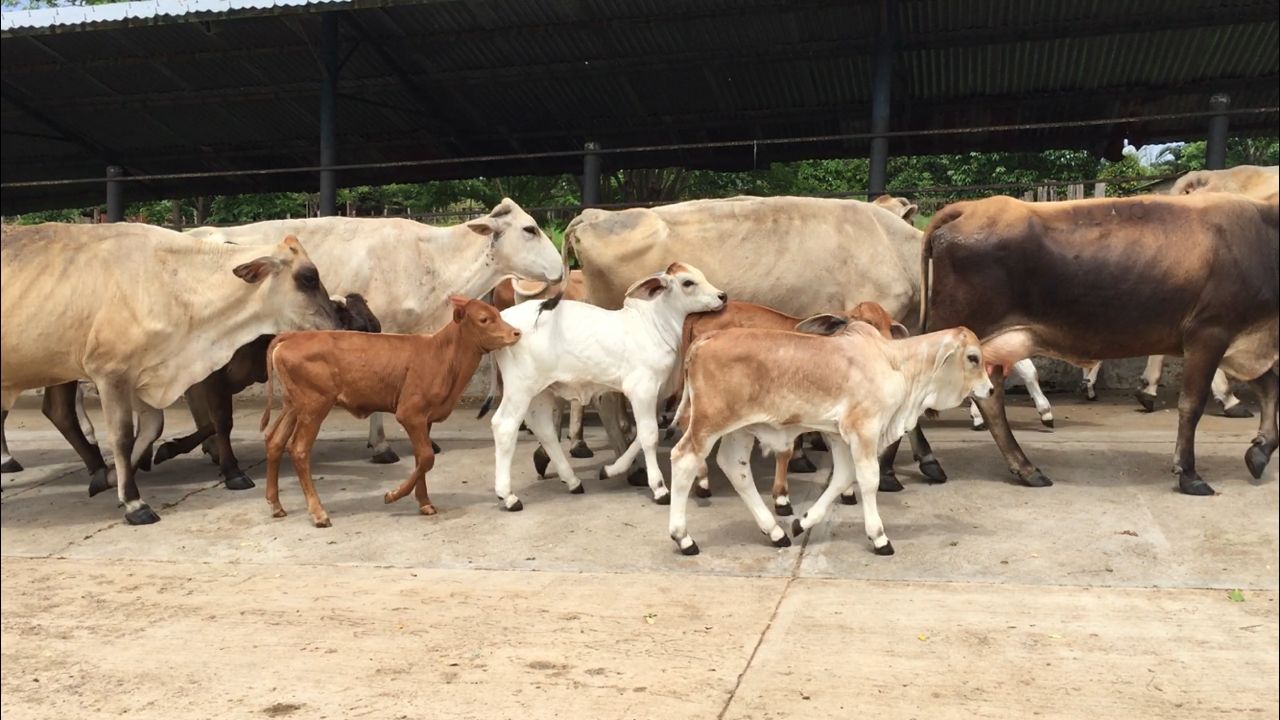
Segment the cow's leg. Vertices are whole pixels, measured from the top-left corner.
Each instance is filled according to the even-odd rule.
[[[0,414],[0,472],[5,473],[15,473],[24,470],[23,466],[11,456],[4,433],[4,425],[7,419],[8,409],[4,409]]]
[[[596,408],[609,441],[610,447],[615,453],[615,457],[620,456],[630,444],[623,429],[623,396],[618,393],[605,393],[596,399]]]
[[[971,420],[971,430],[978,431],[986,430],[988,427],[975,400],[970,399],[969,404],[969,412]]]
[[[1096,362],[1091,365],[1083,368],[1082,389],[1088,401],[1097,401],[1096,384],[1101,366],[1101,362]]]
[[[158,465],[178,456],[189,452],[215,436],[215,431],[204,387],[206,380],[191,387],[183,394],[197,429],[191,434],[160,443],[155,452],[153,462]],[[207,451],[217,464],[217,448],[211,444]]]
[[[96,435],[95,428],[85,408],[83,385],[77,381],[74,386],[74,405],[77,421],[86,440],[91,444],[96,446],[99,444]]]
[[[152,524],[161,518],[142,500],[135,481],[133,465],[131,461],[135,443],[133,413],[133,390],[126,381],[114,380],[95,380],[98,387],[107,424],[116,467],[118,500],[125,506],[125,521],[132,525]],[[154,417],[149,422],[154,425]]]
[[[268,428],[266,436],[267,476],[266,499],[271,508],[273,517],[286,517],[286,513],[279,501],[279,472],[281,459],[291,438],[296,425],[296,414],[291,407],[285,406],[274,424]]]
[[[1271,370],[1250,383],[1259,397],[1261,408],[1261,413],[1259,431],[1245,455],[1246,465],[1254,478],[1259,479],[1280,442],[1277,427],[1278,422],[1277,413],[1280,406],[1280,377],[1275,370]]]
[[[807,455],[803,446],[802,441],[803,436],[798,436],[795,440],[787,468],[788,472],[799,473],[811,473],[816,472],[817,468],[813,462]]]
[[[933,453],[930,445],[918,423],[917,426],[911,430],[907,434],[913,453],[913,457],[918,463],[919,470],[930,483],[943,483],[947,481],[948,477]],[[886,490],[882,481],[879,488],[882,492]]]
[[[597,478],[603,480],[617,476],[627,471],[633,464],[642,451],[642,445],[638,437],[628,445],[626,449],[616,460],[601,467]],[[636,473],[628,474],[628,483],[634,486],[647,486],[647,472],[642,468]]]
[[[205,393],[215,434],[215,439],[218,450],[219,465],[225,488],[229,490],[242,490],[254,488],[255,484],[240,468],[231,443],[231,435],[233,428],[233,395],[222,372],[217,372],[205,380]]]
[[[703,438],[701,434],[689,431],[685,433],[673,449],[671,454],[672,466],[672,498],[669,515],[669,535],[677,544],[683,555],[695,555],[699,553],[699,548],[687,531],[687,513],[688,495],[696,477],[706,473],[705,456],[715,441],[715,437]]]
[[[735,431],[721,438],[716,460],[751,513],[762,533],[766,534],[775,547],[788,547],[792,544],[784,529],[778,524],[773,514],[762,500],[756,488],[750,465],[750,456],[754,438],[748,433],[741,431]]]
[[[494,436],[495,468],[495,491],[504,508],[510,511],[519,511],[523,509],[521,501],[511,490],[511,466],[521,424],[532,399],[522,392],[506,387],[501,402],[491,421],[491,428]]]
[[[824,434],[830,450],[833,466],[830,482],[813,506],[799,518],[793,520],[792,535],[797,537],[823,520],[837,496],[844,494],[852,487],[854,480],[851,459],[845,441],[837,435]],[[872,475],[878,484],[878,472]]]
[[[559,446],[563,415],[560,399],[550,394],[552,401],[550,416],[550,422],[555,440],[553,444]],[[533,461],[536,472],[539,478],[545,478],[551,462],[551,457],[544,445],[540,442],[533,452]],[[529,424],[528,415],[531,410],[526,412],[526,417],[521,427],[531,435],[536,436]],[[531,404],[531,408],[539,401],[536,396]]]
[[[571,493],[580,494],[584,492],[584,487],[574,471],[561,446],[556,419],[558,399],[549,391],[543,391],[531,401],[525,415],[525,424],[531,429],[556,471],[561,481],[567,485]]]
[[[1179,421],[1174,460],[1174,471],[1178,476],[1179,489],[1185,494],[1203,496],[1215,494],[1212,488],[1197,475],[1195,464],[1195,433],[1206,404],[1214,371],[1226,348],[1226,344],[1206,338],[1189,339],[1184,342],[1184,358],[1182,386],[1178,401]]]
[[[427,516],[437,514],[437,510],[430,501],[426,481],[426,474],[434,467],[435,455],[430,438],[431,423],[425,421],[426,413],[417,407],[410,411],[402,410],[395,415],[410,439],[415,459],[415,467],[404,482],[394,490],[384,494],[384,503],[392,503],[407,495],[412,489],[418,502],[420,513]]]
[[[99,447],[88,439],[83,432],[83,426],[76,414],[76,405],[78,390],[78,382],[70,382],[46,388],[42,404],[42,411],[72,447],[85,465],[90,477],[88,490],[91,497],[113,486],[114,482]]]
[[[1252,417],[1252,412],[1232,393],[1229,379],[1220,367],[1214,374],[1211,389],[1213,396],[1223,407],[1224,416],[1231,418],[1247,418]]]
[[[144,406],[140,402],[137,409],[138,417],[137,432],[131,457],[131,462],[137,470],[141,464],[145,459],[149,466],[151,446],[163,431],[164,421],[163,410]]]
[[[311,452],[328,409],[316,412],[309,408],[307,411],[298,410],[293,431],[288,446],[288,450],[300,483],[314,526],[318,528],[331,527],[331,521],[316,492],[310,466]]]
[[[771,493],[773,500],[775,512],[780,516],[789,516],[793,514],[789,493],[788,467],[794,448],[790,447],[782,451],[775,453],[775,472]],[[723,446],[717,454],[717,461],[728,475],[729,467],[724,464],[726,456]]]
[[[1158,392],[1158,386],[1162,371],[1164,356],[1160,355],[1153,355],[1148,357],[1147,363],[1142,376],[1142,387],[1133,394],[1147,413],[1154,411]]]
[[[390,446],[385,434],[383,413],[378,412],[370,414],[368,445],[373,451],[371,462],[378,464],[391,464],[399,461],[399,457]]]
[[[896,458],[901,442],[901,437],[885,448],[879,457],[879,489],[886,492],[895,492],[903,490],[903,486],[896,476],[895,466]],[[858,501],[851,484],[846,493],[841,495],[841,503],[847,505],[856,505]]]
[[[570,405],[569,436],[571,443],[570,455],[576,458],[584,459],[594,457],[594,452],[584,443],[583,430],[583,415],[584,411],[583,404],[576,400],[571,400]]]
[[[1033,401],[1043,426],[1054,428],[1054,420],[1050,403],[1042,390],[1038,381],[1038,374],[1034,365],[1028,357],[1013,364],[1013,371],[1025,385]]]
[[[1052,481],[1028,460],[1013,435],[1007,419],[1004,392],[1004,368],[996,365],[989,376],[994,389],[987,398],[976,400],[977,405],[994,439],[1005,459],[1011,472],[1028,486],[1041,487],[1052,485]]]

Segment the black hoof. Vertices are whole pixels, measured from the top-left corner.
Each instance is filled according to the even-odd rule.
[[[155,451],[153,458],[153,464],[159,465],[177,456],[176,444],[172,442],[164,442],[159,445]]]
[[[594,457],[594,453],[585,443],[580,441],[571,447],[569,453],[572,457],[580,459],[588,459]]]
[[[523,510],[523,506],[522,501],[518,500],[514,504],[509,507],[504,506],[508,512],[518,512]]]
[[[549,455],[543,447],[539,446],[533,453],[533,462],[536,473],[541,478],[546,477],[546,471],[549,465],[550,461]]]
[[[110,488],[111,486],[108,481],[108,472],[105,470],[99,470],[91,475],[88,491],[89,496],[92,497]]]
[[[687,556],[691,556],[698,555],[700,551],[699,547],[697,546],[696,542],[692,542],[688,547],[681,547],[680,550],[681,554]]]
[[[570,490],[571,494],[585,494],[585,487],[580,483],[578,486]]]
[[[1054,483],[1037,468],[1031,475],[1021,479],[1028,487],[1048,487]]]
[[[22,471],[25,468],[15,459],[11,458],[0,465],[0,472],[5,473],[14,473]]]
[[[791,538],[787,536],[784,531],[784,535],[778,540],[771,540],[771,545],[777,548],[784,548],[792,546]]]
[[[1041,423],[1046,427],[1052,429],[1054,428],[1054,419],[1052,418],[1047,419],[1041,418]]]
[[[816,472],[817,468],[812,461],[802,455],[798,455],[791,459],[787,467],[788,473],[811,473]]]
[[[242,473],[225,480],[224,485],[227,490],[245,490],[255,488],[255,483],[248,477]]]
[[[987,430],[987,426],[985,422],[983,422],[976,425],[971,426],[971,430],[975,431],[975,432]]]
[[[792,526],[792,530],[791,535],[797,538],[804,533],[804,528],[802,527],[800,519],[797,518],[793,520]]]
[[[609,478],[608,474],[607,474],[605,466],[601,466],[597,474],[597,480],[605,480]]]
[[[149,447],[143,453],[137,465],[137,470],[146,472],[150,472],[152,465],[152,452]]]
[[[669,492],[660,497],[655,498],[654,502],[659,505],[671,505],[671,495]]]
[[[438,454],[442,453],[442,448],[436,443],[433,440],[431,443],[433,454]]]
[[[938,461],[934,460],[929,460],[919,464],[919,469],[926,480],[932,483],[943,483],[947,481],[948,477]]]
[[[1249,471],[1254,479],[1260,479],[1270,459],[1270,455],[1260,443],[1254,443],[1246,452],[1245,457],[1245,461]]]
[[[374,454],[371,458],[371,462],[375,464],[393,464],[399,462],[400,458],[392,449],[388,448],[387,450]]]
[[[694,489],[695,495],[700,498],[708,498],[712,496],[712,493],[709,487],[704,487],[699,484],[695,484]]]
[[[878,490],[880,492],[898,492],[903,490],[903,486],[893,473],[880,475]]]
[[[873,547],[875,554],[882,556],[892,556],[895,552],[891,543],[887,542],[883,547],[875,548]]]
[[[775,513],[779,516],[792,516],[794,512],[793,508],[790,504],[780,505],[775,504]]]
[[[1197,475],[1193,473],[1189,475],[1181,475],[1179,478],[1179,489],[1184,494],[1195,496],[1211,496],[1216,494],[1214,490],[1204,481]]]
[[[816,435],[811,442],[810,445],[813,449],[825,452],[830,450],[824,438],[820,435]]]
[[[1231,407],[1223,410],[1223,415],[1228,418],[1235,418],[1240,419],[1253,417],[1253,413],[1242,403],[1239,403]]]
[[[1098,400],[1098,396],[1096,392],[1092,391],[1086,391],[1086,401],[1094,402]]]
[[[1143,408],[1145,412],[1153,412],[1155,408],[1155,397],[1139,390],[1134,392],[1133,395]]]
[[[144,504],[132,511],[125,514],[125,518],[128,524],[133,525],[145,525],[155,523],[160,520],[160,516],[153,511],[149,506]]]
[[[635,469],[628,474],[627,479],[628,484],[635,487],[647,487],[649,483],[646,469],[642,467]]]
[[[673,417],[666,415],[659,416],[657,424],[659,429],[663,429],[664,430],[668,428],[672,425]]]
[[[851,493],[847,495],[841,495],[839,499],[841,504],[850,506],[857,505],[858,501],[856,495]]]

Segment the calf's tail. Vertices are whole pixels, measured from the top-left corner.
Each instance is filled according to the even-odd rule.
[[[489,411],[492,405],[494,398],[502,395],[502,377],[495,361],[491,355],[490,360],[490,385],[488,394],[480,407],[477,415],[477,419],[483,418]]]
[[[272,340],[267,349],[266,356],[266,369],[267,373],[266,388],[266,406],[260,422],[259,432],[265,432],[270,421],[273,399],[273,380],[275,375],[274,360],[275,351],[284,336],[278,335]]]

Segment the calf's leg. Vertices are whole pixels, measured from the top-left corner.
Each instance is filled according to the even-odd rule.
[[[687,532],[687,511],[688,497],[695,478],[701,473],[705,473],[705,455],[715,441],[715,437],[705,438],[692,432],[686,432],[671,452],[672,468],[672,498],[669,514],[669,535],[684,555],[697,555],[700,548]]]
[[[392,503],[407,495],[412,488],[418,501],[420,513],[428,516],[437,514],[437,509],[430,503],[426,482],[426,475],[434,466],[434,452],[430,438],[431,424],[425,421],[426,413],[424,409],[415,408],[411,411],[397,412],[397,419],[404,428],[411,442],[415,459],[415,466],[407,479],[394,490],[384,495],[384,503]]]
[[[716,460],[751,513],[762,533],[766,534],[775,547],[788,547],[792,544],[784,529],[780,526],[760,496],[755,484],[750,465],[750,456],[754,438],[748,433],[741,431],[735,431],[721,438]]]
[[[399,457],[390,446],[385,435],[384,420],[383,413],[378,412],[370,414],[369,421],[369,432],[368,445],[373,451],[371,462],[378,464],[392,464],[399,461]]]
[[[294,466],[315,527],[320,528],[331,527],[332,523],[316,492],[310,466],[311,451],[327,412],[305,412],[298,410],[296,418],[296,422],[288,448],[289,453]]]
[[[1280,376],[1274,368],[1250,383],[1259,397],[1261,408],[1259,431],[1245,455],[1246,465],[1254,479],[1259,479],[1280,443],[1277,430],[1278,422],[1277,413],[1280,406]]]
[[[895,550],[884,532],[883,524],[878,513],[876,497],[878,482],[877,464],[874,438],[864,438],[853,434],[845,436],[838,449],[832,442],[833,476],[831,484],[811,509],[793,523],[793,535],[798,535],[822,521],[825,517],[836,496],[856,480],[863,510],[865,532],[872,543],[874,552],[879,555],[893,555]]]
[[[553,464],[559,477],[569,488],[571,493],[580,494],[584,492],[584,488],[574,471],[560,444],[556,415],[557,398],[549,391],[543,391],[530,402],[524,421],[538,440],[549,462]]]
[[[794,519],[792,525],[792,535],[797,537],[823,520],[837,496],[850,491],[854,482],[853,469],[849,453],[844,440],[835,435],[824,434],[830,450],[833,466],[830,482],[813,506],[799,518]],[[873,477],[878,479],[878,471]]]
[[[585,444],[583,436],[583,416],[584,408],[581,402],[575,400],[570,402],[569,436],[571,443],[569,454],[573,457],[582,459],[593,458],[594,452]]]
[[[789,448],[775,454],[775,473],[771,492],[776,513],[780,516],[791,516],[793,512],[789,496],[789,489],[788,468],[794,449]],[[728,474],[730,469],[724,463],[725,453],[723,446],[717,456],[717,462],[721,464],[722,469]]]
[[[1148,356],[1147,364],[1142,375],[1142,385],[1139,390],[1134,392],[1134,396],[1142,406],[1146,412],[1154,412],[1157,397],[1159,380],[1161,376],[1164,359],[1162,355]]]
[[[976,399],[975,401],[994,439],[1002,453],[1011,472],[1025,484],[1032,487],[1044,487],[1052,485],[1052,481],[1028,460],[1013,435],[1007,419],[1004,397],[1004,384],[1005,378],[1003,366],[995,366],[991,372],[990,379],[993,385],[993,392],[986,399]]]
[[[802,442],[803,436],[800,436],[795,439],[792,451],[789,455],[787,469],[789,472],[800,473],[811,473],[816,472],[817,468],[811,459],[806,454]]]
[[[1083,369],[1082,389],[1088,401],[1097,401],[1096,385],[1097,379],[1100,371],[1101,363],[1097,362]]]
[[[494,438],[495,466],[495,491],[504,508],[510,511],[519,511],[523,509],[522,501],[511,491],[511,466],[521,422],[525,415],[532,399],[519,390],[507,387],[498,408],[490,422]]]
[[[1214,374],[1211,389],[1214,398],[1223,406],[1224,416],[1232,418],[1247,418],[1252,417],[1252,412],[1232,393],[1229,379],[1220,367]]]
[[[296,413],[286,404],[274,424],[267,429],[266,439],[267,473],[266,499],[272,511],[273,517],[286,517],[286,513],[279,501],[279,472],[281,459],[291,438],[296,425]]]
[[[629,396],[635,417],[638,440],[642,446],[647,474],[648,485],[653,494],[654,500],[659,504],[668,504],[670,500],[669,491],[665,485],[661,469],[658,463],[657,448],[659,437],[659,429],[657,425],[657,398],[653,393],[643,392]]]

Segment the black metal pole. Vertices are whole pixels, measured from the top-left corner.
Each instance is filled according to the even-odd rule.
[[[339,67],[338,54],[338,19],[335,13],[326,13],[321,17],[320,54],[322,78],[320,104],[320,165],[325,167],[337,165],[336,110],[336,98]],[[336,189],[336,172],[332,170],[321,170],[319,180],[319,216],[334,216],[337,210]]]
[[[896,23],[895,0],[882,0],[880,8],[880,34],[876,46],[872,93],[871,133],[888,133],[890,124],[890,106]],[[870,141],[869,199],[884,193],[887,181],[888,137],[875,137]]]
[[[121,222],[124,218],[124,196],[123,187],[124,183],[108,179],[106,187],[107,222]],[[116,178],[124,175],[123,167],[116,165],[109,165],[106,170],[107,178]]]
[[[587,153],[583,157],[582,203],[584,207],[600,205],[601,187],[601,155],[589,151],[600,150],[600,145],[592,140],[584,144],[584,149]]]
[[[1215,94],[1210,99],[1210,106],[1213,111],[1221,113],[1210,117],[1205,160],[1205,169],[1216,170],[1225,169],[1227,139],[1228,135],[1228,117],[1226,113],[1230,107],[1230,97],[1225,94]]]

